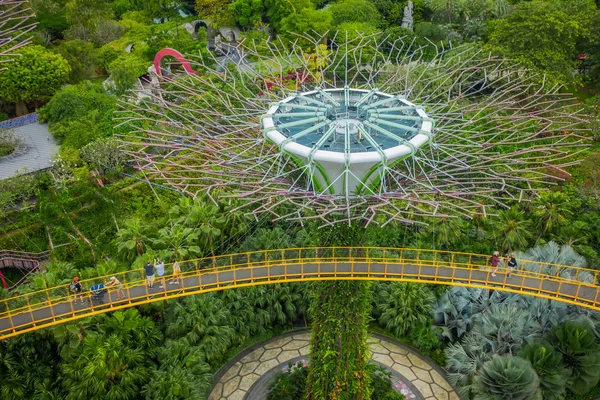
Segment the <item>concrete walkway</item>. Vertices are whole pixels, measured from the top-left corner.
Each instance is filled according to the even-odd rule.
[[[209,396],[208,400],[264,400],[268,391],[268,387],[276,375],[286,370],[290,362],[295,363],[300,362],[306,365],[308,361],[310,334],[309,330],[291,332],[250,347],[242,352],[215,375],[216,382]],[[389,370],[392,374],[393,385],[398,392],[402,393],[410,400],[461,400],[445,377],[445,372],[431,360],[425,357],[412,348],[385,336],[375,334],[370,338],[373,361]]]
[[[6,129],[11,133],[23,139],[27,147],[23,154],[15,155],[9,155],[4,157],[0,157],[0,180],[12,177],[16,175],[20,172],[32,172],[50,167],[52,158],[58,151],[59,147],[54,138],[49,132],[47,124],[41,124],[37,122],[18,127]]]

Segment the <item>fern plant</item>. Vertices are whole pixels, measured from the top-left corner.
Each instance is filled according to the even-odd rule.
[[[494,356],[494,358],[483,365],[479,373],[474,379],[472,387],[474,394],[473,400],[542,400],[539,381],[536,373],[528,361],[519,357],[508,356]]]

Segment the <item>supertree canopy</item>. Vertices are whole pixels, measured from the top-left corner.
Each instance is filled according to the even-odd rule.
[[[10,60],[13,52],[29,42],[30,38],[27,33],[36,26],[32,21],[33,14],[26,1],[20,0],[0,0],[0,69],[2,69],[2,63]]]
[[[342,221],[384,224],[394,220],[412,223],[425,217],[471,217],[476,214],[491,214],[509,200],[529,200],[538,191],[569,177],[564,168],[576,162],[576,154],[586,147],[586,121],[578,113],[577,102],[559,87],[548,87],[542,78],[522,69],[509,61],[491,57],[468,45],[445,49],[382,35],[341,34],[327,36],[298,36],[295,41],[243,42],[224,59],[208,56],[190,62],[197,73],[163,76],[153,94],[123,102],[119,123],[128,129],[122,139],[135,164],[150,179],[195,197],[236,197],[250,214],[271,213],[276,219],[319,220],[326,224]]]

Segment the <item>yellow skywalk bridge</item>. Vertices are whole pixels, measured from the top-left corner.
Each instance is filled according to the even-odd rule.
[[[347,247],[329,247],[325,248],[300,248],[260,251],[203,258],[181,262],[182,272],[179,284],[168,284],[162,289],[158,280],[150,290],[145,284],[142,269],[113,274],[124,284],[127,297],[118,301],[115,288],[102,296],[92,296],[89,290],[92,285],[105,282],[108,276],[83,281],[85,302],[75,304],[67,285],[0,300],[0,339],[99,314],[152,302],[220,290],[276,283],[335,280],[370,280],[416,282],[493,289],[550,299],[593,309],[600,310],[599,271],[589,269],[519,260],[519,267],[509,278],[506,268],[500,268],[496,277],[491,277],[490,257],[485,255],[444,251],[397,248]]]

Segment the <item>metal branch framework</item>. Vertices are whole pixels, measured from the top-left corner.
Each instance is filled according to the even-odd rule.
[[[576,155],[587,146],[587,121],[580,115],[576,100],[558,87],[548,87],[542,78],[522,69],[510,61],[491,57],[469,46],[446,49],[377,35],[353,34],[351,38],[337,34],[327,41],[325,36],[299,35],[294,42],[275,41],[267,43],[242,42],[228,61],[210,56],[190,62],[198,74],[161,78],[160,86],[149,95],[122,103],[118,124],[129,128],[122,140],[135,165],[151,179],[193,196],[230,196],[240,199],[249,213],[271,213],[275,218],[302,221],[314,219],[328,225],[340,221],[384,224],[394,220],[412,224],[425,217],[472,217],[477,214],[492,214],[509,200],[528,201],[535,193],[568,177],[564,168],[576,163]],[[315,165],[298,163],[293,156],[266,138],[260,119],[271,105],[302,92],[345,87],[377,91],[404,98],[423,108],[435,122],[432,138],[427,145],[415,149],[411,156],[382,166],[380,177],[370,191],[341,195],[331,194],[314,183]],[[352,166],[348,162],[343,173],[352,174]]]
[[[15,56],[14,52],[21,47],[29,43],[31,39],[29,32],[37,25],[32,21],[33,13],[26,1],[20,0],[0,0],[0,70],[2,67],[1,63],[9,61]]]

